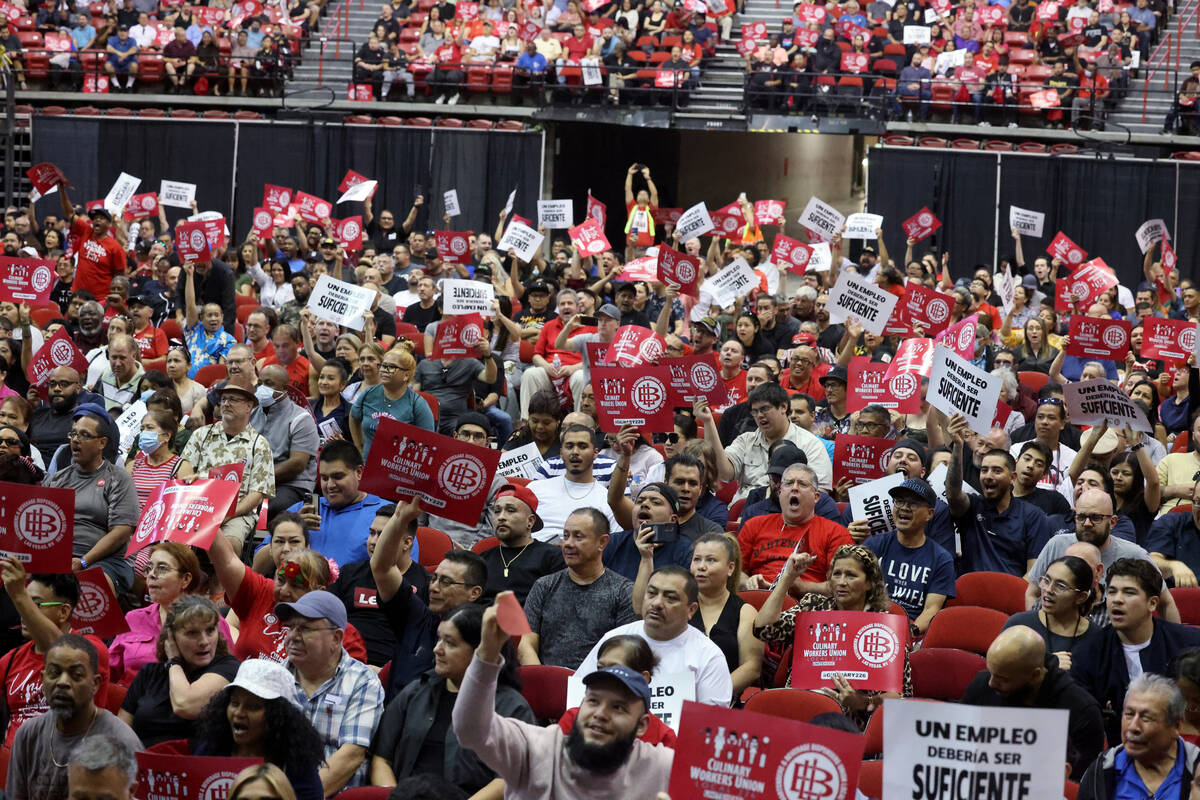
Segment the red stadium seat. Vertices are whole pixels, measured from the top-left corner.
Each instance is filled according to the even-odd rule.
[[[944,608],[933,618],[923,641],[923,648],[956,648],[983,655],[1006,623],[1009,616],[993,609],[971,606],[959,606],[948,608]]]
[[[1171,448],[1171,453],[1183,453],[1188,451],[1188,443],[1189,433],[1186,431],[1178,434]]]
[[[119,713],[127,692],[127,687],[121,685],[116,683],[110,683],[108,687],[107,694],[104,701],[104,707],[114,714]]]
[[[166,337],[170,340],[175,340],[180,342],[184,342],[184,336],[176,319],[166,319],[160,327]]]
[[[434,528],[421,526],[417,528],[416,539],[419,550],[419,562],[432,572],[443,559],[445,553],[455,548],[454,543],[447,534]]]
[[[939,137],[929,136],[923,136],[918,141],[918,146],[929,148],[946,148],[950,145],[946,140]]]
[[[523,683],[522,693],[537,718],[551,724],[556,723],[566,711],[567,687],[567,679],[573,675],[573,671],[562,667],[546,665],[529,665],[518,667],[518,674]]]
[[[881,705],[871,714],[864,731],[864,757],[881,757],[883,753],[883,714],[884,710]]]
[[[481,554],[485,551],[499,545],[499,539],[493,536],[488,536],[472,545],[471,550],[477,554]]]
[[[960,138],[952,140],[951,147],[955,149],[977,150],[980,149],[980,142],[974,139]]]
[[[749,589],[738,592],[738,595],[742,600],[756,609],[760,611],[770,593],[769,590]],[[784,598],[781,611],[796,605],[796,601],[789,595]]]
[[[429,393],[421,391],[417,393],[424,398],[429,406],[436,424],[439,418],[439,403],[436,397]]]
[[[1038,142],[1023,142],[1018,145],[1018,152],[1034,154],[1039,154],[1048,152],[1048,148],[1044,143]]]
[[[915,141],[912,137],[894,134],[890,134],[883,137],[883,143],[887,145],[896,146],[912,146]]]
[[[1002,140],[988,140],[984,145],[984,150],[995,152],[1011,152],[1013,148],[1013,144],[1010,142]]]
[[[858,776],[858,789],[865,797],[876,798],[882,796],[882,785],[883,761],[865,761],[860,764],[860,770]],[[873,717],[879,715],[878,710]]]
[[[1050,155],[1063,155],[1076,154],[1079,150],[1078,146],[1070,143],[1058,143],[1050,145]]]
[[[493,120],[483,119],[472,119],[467,121],[465,127],[470,129],[485,130],[491,130],[494,126]]]
[[[1200,625],[1200,587],[1191,587],[1185,588],[1177,587],[1171,589],[1171,594],[1179,611],[1182,623],[1190,625]],[[1190,507],[1186,510],[1191,511]]]
[[[1028,387],[1036,392],[1042,388],[1049,380],[1048,374],[1034,371],[1018,371],[1018,379],[1021,384]]]
[[[57,306],[53,306],[48,308],[37,308],[31,310],[31,319],[37,326],[44,329],[51,319],[65,317]]]
[[[930,648],[922,645],[922,649],[911,652],[910,659],[914,696],[956,702],[961,699],[967,687],[980,670],[986,669],[986,661],[982,656],[962,650],[949,648]]]
[[[433,127],[433,122],[430,118],[424,117],[411,117],[403,120],[403,125],[409,127]]]
[[[831,712],[842,713],[841,704],[824,694],[805,690],[788,688],[767,689],[755,695],[748,700],[745,707],[746,711],[754,711],[772,716],[807,722],[819,714]]]
[[[356,114],[347,116],[345,120],[346,124],[354,124],[367,125],[374,124],[374,118],[368,115]]]
[[[461,128],[465,125],[461,119],[453,118],[439,118],[435,124],[436,127],[449,128]]]
[[[994,609],[1010,616],[1025,611],[1025,592],[1028,585],[1023,578],[1004,573],[982,571],[966,573],[957,579],[955,587],[956,596],[947,600],[946,607],[963,606],[975,606]]]
[[[206,387],[210,387],[219,380],[224,379],[227,375],[227,369],[225,364],[210,364],[201,367],[194,377],[195,381]]]

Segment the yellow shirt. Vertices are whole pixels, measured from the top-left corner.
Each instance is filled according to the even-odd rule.
[[[1193,452],[1183,453],[1170,453],[1160,460],[1157,466],[1157,472],[1160,484],[1164,489],[1168,486],[1174,484],[1185,484],[1192,485],[1195,481],[1196,474],[1200,469],[1200,458]],[[1174,498],[1170,500],[1164,500],[1158,514],[1163,514],[1182,502],[1191,502],[1178,498]]]

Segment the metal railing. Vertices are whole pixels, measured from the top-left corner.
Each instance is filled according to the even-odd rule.
[[[1200,41],[1200,14],[1198,10],[1200,0],[1189,0],[1179,12],[1179,23],[1173,32],[1168,31],[1155,47],[1144,66],[1146,72],[1143,83],[1142,123],[1147,122],[1147,107],[1151,84],[1158,72],[1162,72],[1163,90],[1172,90],[1172,81],[1174,82],[1173,95],[1178,93],[1180,60],[1184,32],[1190,25],[1194,25],[1193,41]],[[1170,67],[1172,50],[1174,50],[1174,67]]]

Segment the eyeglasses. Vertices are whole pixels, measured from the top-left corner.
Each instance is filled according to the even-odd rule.
[[[68,388],[75,385],[78,385],[76,381],[64,380],[52,380],[48,382],[50,388]]]
[[[250,402],[247,398],[234,394],[223,394],[220,399],[220,404],[224,405],[234,403],[244,403],[249,404]]]
[[[21,444],[20,440],[16,438],[0,438],[0,444],[7,446],[20,446]]]
[[[1039,580],[1039,586],[1044,590],[1048,591],[1053,594],[1059,594],[1082,591],[1073,587],[1061,580],[1051,580],[1048,575],[1043,575]]]
[[[1092,514],[1076,513],[1075,518],[1076,522],[1089,522],[1092,524],[1098,524],[1111,518],[1111,515],[1107,514]]]
[[[909,508],[930,508],[929,504],[923,500],[913,497],[907,497],[903,498],[893,498],[893,507],[898,508],[902,507]]]
[[[764,416],[768,414],[774,407],[772,406],[767,406],[763,407],[761,406],[756,408],[751,408],[750,411],[751,415],[755,417]]]
[[[397,364],[389,362],[381,362],[378,369],[382,372],[388,372],[397,371],[406,372],[410,371],[409,369]]]
[[[440,587],[447,588],[454,586],[472,587],[477,585],[475,584],[464,581],[456,581],[444,575],[431,575],[431,581],[438,584]]]
[[[41,608],[59,606],[68,605],[68,603],[64,601],[36,601],[35,599],[34,603],[37,607]]]
[[[70,431],[66,437],[70,440],[74,440],[76,439],[84,441],[88,441],[97,439],[102,437],[95,435],[79,431]]]
[[[665,435],[665,441],[671,444],[676,444],[680,441],[681,437],[677,432],[670,432]]]
[[[333,626],[323,626],[321,627],[285,627],[285,634],[291,638],[300,641],[304,641],[311,634],[338,629]]]
[[[162,577],[174,572],[182,572],[182,569],[171,567],[165,564],[156,564],[147,569],[145,573],[146,577]]]

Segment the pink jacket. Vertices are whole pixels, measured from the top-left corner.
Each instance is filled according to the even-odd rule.
[[[109,648],[111,677],[112,682],[128,686],[143,665],[157,661],[156,645],[161,629],[161,622],[158,603],[153,603],[145,607],[129,611],[125,616],[130,630],[115,637]],[[233,643],[230,629],[222,617],[218,626],[232,653]]]

